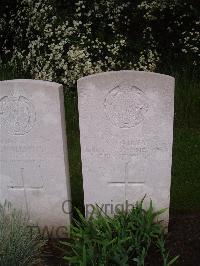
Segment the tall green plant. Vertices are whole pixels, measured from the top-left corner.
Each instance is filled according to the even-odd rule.
[[[40,240],[38,234],[30,229],[27,222],[27,218],[23,215],[21,211],[17,211],[11,207],[10,203],[6,202],[4,205],[0,204],[0,266],[28,266],[37,265],[41,260],[40,258],[41,254],[41,250],[44,244],[44,241]]]
[[[145,265],[146,260],[150,247],[154,247],[159,250],[165,266],[170,265],[176,261],[177,257],[170,261],[169,256],[165,248],[164,239],[164,229],[160,222],[155,222],[158,217],[163,211],[154,212],[151,202],[147,210],[143,210],[143,202],[139,202],[130,212],[121,212],[117,214],[112,218],[104,214],[97,208],[93,214],[89,219],[85,219],[77,209],[79,216],[79,220],[75,220],[75,224],[71,228],[71,239],[63,243],[67,248],[66,255],[64,259],[74,265],[80,265],[84,266],[91,265],[125,265],[136,265],[140,266]]]

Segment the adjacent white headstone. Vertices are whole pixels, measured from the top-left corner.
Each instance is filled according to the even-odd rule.
[[[133,71],[120,71],[118,72],[110,72],[93,75],[81,78],[78,82],[79,113],[82,166],[84,189],[84,199],[86,210],[86,215],[92,211],[91,205],[98,204],[106,213],[111,214],[121,209],[129,209],[128,204],[134,204],[139,201],[146,195],[144,206],[148,205],[151,198],[156,209],[169,208],[170,196],[171,171],[172,153],[173,129],[174,99],[174,78],[164,75],[153,73]],[[162,216],[166,223],[168,222],[168,211]]]
[[[39,225],[41,234],[57,237],[63,236],[67,233],[65,227],[70,224],[70,201],[69,178],[66,137],[64,112],[63,91],[62,85],[51,82],[31,80],[12,80],[0,82],[0,201],[9,200],[15,208],[23,210],[28,216],[30,220],[30,225]]]

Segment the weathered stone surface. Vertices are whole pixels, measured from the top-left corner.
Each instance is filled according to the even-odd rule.
[[[86,207],[86,214],[92,210],[92,207],[88,205],[98,203],[106,213],[113,213],[117,209],[126,208],[127,204],[134,204],[146,195],[144,206],[148,205],[151,198],[156,209],[169,208],[171,175],[173,128],[174,100],[174,78],[164,75],[153,73],[133,71],[120,71],[118,72],[109,72],[88,76],[78,80],[79,114],[81,142],[82,167],[84,186],[84,199]],[[168,219],[168,211],[162,216],[167,224]]]
[[[25,213],[29,216],[30,224],[39,225],[41,230],[46,230],[46,235],[51,233],[55,236],[62,236],[65,232],[63,226],[69,225],[70,221],[70,215],[63,212],[63,206],[66,213],[69,212],[70,193],[67,151],[66,139],[62,85],[51,82],[31,80],[13,80],[0,82],[0,184],[0,201],[8,200],[18,209],[22,208]]]

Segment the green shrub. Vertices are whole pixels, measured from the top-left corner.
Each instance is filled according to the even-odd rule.
[[[165,248],[165,242],[164,229],[160,222],[154,222],[163,211],[154,212],[151,202],[148,209],[144,210],[142,205],[143,201],[137,204],[130,212],[120,212],[112,218],[104,214],[97,208],[95,210],[92,216],[87,219],[84,218],[78,210],[79,220],[75,220],[75,225],[71,225],[71,238],[65,242],[61,242],[68,247],[64,259],[74,265],[105,265],[144,265],[146,259],[150,248],[154,248],[160,251],[161,257],[163,261],[163,265],[172,265],[177,260],[177,256],[169,262],[169,255]]]
[[[39,235],[34,232],[28,227],[27,218],[23,215],[21,211],[17,211],[11,207],[10,203],[5,202],[4,206],[0,204],[0,266],[24,266],[37,265],[40,261],[41,249],[44,245],[44,241],[39,240]]]
[[[200,23],[199,18],[199,8],[198,1],[190,0],[138,0],[134,1],[120,0],[77,0],[71,1],[39,0],[35,1],[25,0],[16,0],[14,6],[11,0],[2,8],[0,20],[0,38],[1,60],[5,63],[9,63],[17,69],[29,75],[33,78],[61,82],[69,88],[74,86],[79,77],[103,71],[126,69],[157,71],[163,66],[183,64],[185,67],[186,63],[199,65],[199,49],[200,45],[199,30]]]

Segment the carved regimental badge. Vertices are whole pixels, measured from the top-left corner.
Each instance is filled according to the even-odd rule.
[[[120,128],[129,128],[134,127],[139,124],[143,121],[145,117],[145,113],[147,112],[149,107],[148,100],[144,92],[135,86],[120,84],[109,92],[106,97],[104,104],[107,116],[114,125]]]
[[[0,99],[0,123],[1,127],[3,127],[7,130],[9,134],[14,135],[24,135],[30,131],[34,125],[34,124],[36,120],[36,115],[34,106],[31,102],[30,100],[23,96],[5,96],[1,98]]]

